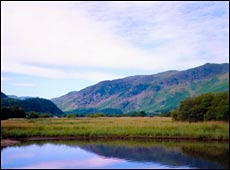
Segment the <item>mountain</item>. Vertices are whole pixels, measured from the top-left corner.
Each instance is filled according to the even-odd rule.
[[[22,100],[20,99],[10,98],[8,95],[8,97],[3,93],[1,91],[1,108],[5,107],[9,107],[13,106],[20,107],[26,112],[33,111],[40,113],[48,113],[54,116],[60,116],[64,114],[54,103],[49,100],[40,98],[30,98]]]
[[[183,149],[178,148],[174,147],[165,147],[159,146],[145,147],[137,146],[133,147],[129,146],[129,147],[125,146],[107,145],[100,144],[96,145],[84,144],[86,145],[81,145],[79,146],[80,148],[103,157],[111,157],[113,158],[127,160],[135,162],[156,162],[159,164],[166,165],[169,167],[181,166],[182,167],[188,166],[190,167],[207,168],[207,161],[208,163],[209,168],[220,168],[219,164],[222,160],[217,156],[222,156],[221,154],[212,157],[212,161],[210,161],[210,153],[207,157],[207,153],[203,152],[200,157],[198,157],[194,156],[194,150],[193,152],[184,147]],[[227,163],[222,161],[222,163],[225,167],[229,165],[225,164]],[[227,150],[226,153],[228,153]],[[221,153],[223,152],[218,152]]]
[[[5,94],[1,92],[1,99],[3,98],[7,98],[9,97]]]
[[[123,112],[140,111],[142,110],[151,113],[164,113],[176,108],[181,101],[187,97],[194,96],[209,92],[214,92],[229,91],[229,63],[221,64],[213,64],[207,63],[207,64],[194,68],[183,71],[168,71],[152,75],[139,75],[108,81],[102,81],[97,84],[78,91],[74,91],[58,98],[50,99],[60,108],[66,112],[68,111],[78,113],[78,111],[93,109],[99,110],[108,109],[116,109]]]
[[[31,98],[35,98],[36,97],[25,96],[21,96],[19,97],[15,95],[8,95],[9,98],[12,98],[22,100]]]

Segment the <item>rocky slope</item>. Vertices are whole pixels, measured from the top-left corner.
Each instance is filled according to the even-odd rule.
[[[60,97],[52,99],[55,104],[64,111],[69,111],[71,110],[76,113],[81,112],[84,110],[96,110],[98,111],[107,109],[113,111],[114,109],[119,111],[126,112],[141,110],[151,113],[158,113],[167,112],[177,107],[180,102],[187,97],[209,92],[229,91],[229,64],[211,64],[207,63],[207,64],[194,68],[183,71],[169,71],[151,75],[138,75],[110,81],[103,81],[97,84],[78,91],[74,91]]]

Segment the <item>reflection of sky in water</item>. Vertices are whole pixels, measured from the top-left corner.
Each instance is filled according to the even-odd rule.
[[[62,145],[46,144],[41,146],[32,144],[34,145],[16,147],[9,147],[2,150],[1,157],[1,168],[19,168],[26,169],[53,168],[57,169],[62,168],[122,168],[170,168],[169,166],[165,166],[157,163],[148,163],[132,162],[121,159],[103,157],[93,153],[84,150],[78,147],[71,147],[66,145]],[[187,167],[180,167],[183,168],[189,168]]]
[[[55,144],[45,143],[47,144],[39,145],[33,144],[25,146],[13,146],[5,148],[1,152],[1,168],[4,168],[41,169],[45,168],[50,169],[78,168],[115,168],[120,169],[129,168],[133,169],[138,168],[159,168],[157,169],[164,168],[162,169],[171,168],[180,168],[184,169],[189,168],[193,168],[195,167],[190,167],[185,164],[179,164],[176,166],[170,166],[161,162],[153,161],[142,162],[137,160],[128,161],[124,158],[115,156],[111,157],[97,155],[93,149],[100,152],[109,153],[105,151],[113,150],[114,148],[109,147],[105,145],[99,145],[104,147],[99,147],[95,145],[87,145],[86,148],[77,146],[70,146],[63,144]],[[124,147],[123,149],[119,149],[112,153],[114,153],[122,155],[122,152],[126,150]],[[180,155],[184,153],[179,151],[175,151],[171,150],[167,155],[179,152]],[[132,149],[131,154],[135,155],[134,151]],[[152,150],[149,150],[152,156],[153,155]],[[161,151],[158,155],[160,157],[161,155]],[[129,152],[127,149],[127,153]]]

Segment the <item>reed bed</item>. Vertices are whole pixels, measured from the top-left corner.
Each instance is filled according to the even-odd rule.
[[[10,138],[42,137],[70,137],[97,138],[97,137],[104,138],[175,138],[181,139],[182,138],[192,139],[209,140],[209,139],[216,140],[229,140],[229,123],[227,122],[214,121],[204,122],[197,122],[193,123],[176,121],[173,120],[169,117],[100,117],[96,118],[56,118],[22,119],[10,119],[1,121],[1,139]]]

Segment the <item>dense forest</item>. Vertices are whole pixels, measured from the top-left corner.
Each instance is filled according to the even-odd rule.
[[[176,110],[171,112],[171,115],[175,120],[188,121],[192,122],[197,121],[210,120],[214,120],[229,121],[229,93],[225,92],[220,92],[222,93],[209,93],[194,97],[191,97],[186,99],[181,102],[179,106]]]
[[[15,106],[12,106],[8,107],[1,107],[1,120],[4,120],[10,118],[22,118],[26,117],[26,113],[22,108]]]

